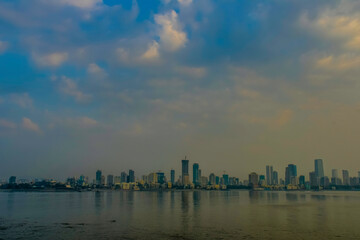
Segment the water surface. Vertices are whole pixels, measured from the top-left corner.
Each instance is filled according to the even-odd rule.
[[[360,192],[259,192],[235,190],[233,191],[177,191],[155,192],[137,192],[115,191],[91,192],[0,192],[0,239],[295,239],[360,239],[360,230],[358,223],[360,216]]]

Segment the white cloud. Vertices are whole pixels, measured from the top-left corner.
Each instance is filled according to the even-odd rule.
[[[311,19],[307,13],[303,14],[300,18],[300,25],[311,31],[315,35],[319,35],[324,38],[339,41],[341,46],[347,49],[352,50],[360,50],[360,18],[358,13],[354,14],[349,13],[350,10],[344,10],[341,4],[338,8],[331,9],[327,9],[320,12],[316,18]]]
[[[48,66],[55,67],[59,66],[65,62],[68,58],[68,53],[66,52],[56,52],[49,54],[40,56],[36,54],[33,54],[33,57],[37,64],[41,66]]]
[[[175,51],[182,47],[184,47],[186,42],[187,42],[187,38],[186,33],[182,31],[179,25],[177,13],[173,10],[164,15],[155,15],[155,22],[161,27],[159,33],[160,38],[160,42],[166,51]]]
[[[51,2],[55,4],[60,4],[67,5],[84,9],[90,9],[95,7],[101,4],[102,4],[102,0],[52,0]]]
[[[31,108],[33,105],[33,101],[27,92],[23,94],[11,94],[9,100],[10,98],[10,102],[14,103],[19,106],[23,108]]]
[[[8,43],[4,41],[0,41],[0,54],[6,51],[8,47]]]
[[[91,95],[87,94],[84,93],[79,90],[78,89],[77,84],[72,80],[71,79],[64,76],[63,75],[60,86],[60,91],[65,94],[70,96],[74,97],[76,101],[81,102],[87,102],[91,100]]]
[[[124,62],[125,63],[129,61],[129,55],[127,50],[123,48],[117,48],[116,51],[116,53],[120,62]]]
[[[8,128],[13,129],[17,127],[18,126],[14,123],[10,121],[4,119],[0,119],[0,127],[3,128]]]
[[[79,123],[80,123],[82,127],[92,127],[98,124],[99,123],[95,120],[88,117],[83,117],[79,119]]]
[[[39,132],[40,130],[39,126],[30,119],[25,117],[22,120],[22,124],[23,128],[30,131]]]
[[[149,45],[147,50],[141,57],[141,59],[146,60],[154,60],[159,58],[159,50],[158,52],[159,44],[155,41],[154,41],[150,44]]]
[[[189,6],[192,2],[192,0],[178,0],[179,4],[183,6]]]
[[[205,76],[207,72],[205,68],[201,67],[189,67],[183,66],[181,67],[177,67],[176,69],[179,73],[187,75],[191,77],[197,78],[201,78]]]
[[[95,76],[102,77],[106,77],[107,74],[104,69],[97,65],[98,64],[92,63],[90,64],[89,65],[87,71],[90,74],[97,75]]]

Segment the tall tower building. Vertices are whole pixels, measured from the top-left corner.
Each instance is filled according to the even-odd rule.
[[[268,185],[272,185],[273,183],[273,166],[271,166],[267,165],[266,168],[266,184]]]
[[[102,184],[102,171],[101,170],[97,170],[96,173],[96,185],[101,186]]]
[[[350,185],[349,171],[347,170],[342,170],[343,180],[343,185],[347,185],[346,186]]]
[[[254,172],[253,172],[249,174],[249,186],[255,188],[253,187],[258,187],[259,179],[258,174],[257,174]]]
[[[172,169],[170,172],[171,179],[171,183],[174,184],[175,182],[175,170]]]
[[[127,181],[127,173],[125,172],[121,172],[120,178],[122,183],[126,183]]]
[[[296,182],[297,173],[297,169],[296,165],[292,164],[288,164],[288,167],[286,167],[285,174],[285,185],[291,184],[292,182]]]
[[[279,184],[278,173],[277,171],[273,171],[272,180],[272,184],[274,185],[278,185]]]
[[[108,175],[107,178],[107,186],[110,187],[114,185],[114,176],[112,175]]]
[[[182,160],[182,184],[184,185],[188,185],[189,183],[189,160],[186,159],[186,155],[184,160]]]
[[[215,185],[216,181],[216,177],[214,173],[211,173],[209,176],[209,181],[210,185]]]
[[[199,183],[199,165],[198,163],[194,163],[193,166],[193,184],[195,184],[195,185]]]
[[[336,169],[332,169],[332,178],[338,178],[338,170]]]
[[[324,177],[324,175],[323,160],[321,159],[315,159],[314,162],[315,167],[315,171],[316,177],[320,179]]]
[[[135,182],[135,172],[134,171],[130,169],[129,172],[128,178],[129,178],[128,182],[131,183]]]

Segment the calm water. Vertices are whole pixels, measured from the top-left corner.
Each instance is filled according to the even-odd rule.
[[[262,192],[236,191],[184,191],[162,192],[124,192],[120,191],[44,193],[38,192],[0,192],[0,239],[360,239],[360,228],[358,223],[360,219],[360,192]]]

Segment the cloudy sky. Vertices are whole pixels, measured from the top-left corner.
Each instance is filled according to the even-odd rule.
[[[117,174],[132,167],[138,175],[158,170],[180,169],[180,161],[186,154],[191,162],[198,162],[204,174],[226,172],[245,180],[250,170],[265,174],[265,164],[272,164],[282,178],[287,163],[298,164],[298,173],[307,175],[314,167],[314,158],[323,158],[326,174],[330,174],[332,168],[349,169],[352,176],[360,169],[360,79],[360,2],[348,0],[291,1],[183,0],[2,0],[0,6],[0,176],[4,179],[11,175],[22,177],[53,177],[62,179],[70,176],[84,174],[94,178],[96,169],[102,169],[104,173]]]

